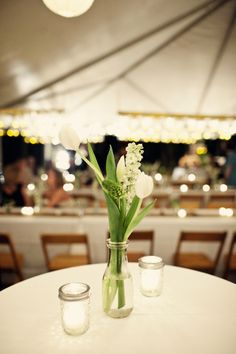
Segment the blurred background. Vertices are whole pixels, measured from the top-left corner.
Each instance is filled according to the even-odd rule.
[[[63,150],[58,141],[58,131],[65,122],[74,126],[82,140],[93,142],[101,165],[110,143],[118,157],[129,141],[142,141],[145,146],[144,164],[155,173],[161,172],[167,184],[171,182],[171,177],[177,178],[173,171],[178,167],[182,157],[187,154],[195,154],[199,160],[194,167],[196,175],[203,173],[206,183],[224,183],[236,186],[225,175],[227,155],[234,150],[234,136],[236,132],[235,73],[236,32],[235,27],[235,2],[231,0],[192,1],[182,0],[174,1],[148,0],[144,5],[142,1],[119,2],[103,0],[95,1],[83,16],[65,17],[49,10],[42,1],[13,1],[1,0],[0,40],[1,46],[0,71],[0,124],[1,170],[21,159],[29,159],[33,175],[38,175],[51,165],[64,172],[70,170],[82,175],[86,168],[79,159]]]
[[[141,169],[154,178],[154,191],[147,202],[156,198],[155,216],[188,220],[187,228],[194,224],[191,218],[198,215],[198,229],[226,228],[232,238],[236,206],[236,105],[235,88],[236,66],[236,5],[234,0],[129,0],[95,0],[83,15],[68,17],[68,13],[61,16],[45,7],[51,0],[0,0],[0,169],[0,207],[1,217],[9,216],[20,217],[37,216],[81,216],[105,214],[105,201],[93,174],[82,161],[77,152],[65,150],[59,140],[58,133],[64,124],[72,125],[81,139],[81,150],[87,155],[87,141],[91,143],[101,167],[105,168],[105,157],[111,144],[117,161],[125,152],[128,142],[141,142],[144,146],[144,156]],[[17,220],[2,219],[1,232],[16,232]],[[32,271],[32,264],[28,259],[28,272],[34,274],[42,270],[41,259],[37,271]],[[171,255],[164,252],[162,257],[171,264]],[[65,228],[71,224],[64,219],[63,224]],[[106,225],[102,232],[106,234]]]

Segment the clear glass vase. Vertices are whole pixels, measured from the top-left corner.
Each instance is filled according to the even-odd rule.
[[[133,286],[132,277],[128,269],[127,248],[129,242],[111,242],[109,238],[107,241],[107,245],[109,252],[108,262],[103,278],[103,307],[104,311],[108,316],[116,318],[120,318],[127,317],[131,312],[133,308]]]

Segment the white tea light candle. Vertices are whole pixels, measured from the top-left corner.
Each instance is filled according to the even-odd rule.
[[[146,256],[139,259],[140,275],[140,290],[143,295],[152,297],[153,296],[157,296],[161,294],[163,281],[163,272],[164,264],[162,260],[162,258],[154,256]]]
[[[34,214],[34,208],[32,207],[22,207],[21,210],[21,214],[23,215],[30,216]]]
[[[59,288],[59,295],[61,306],[61,315],[62,325],[64,330],[67,334],[74,335],[80,335],[84,333],[88,330],[89,326],[89,308],[90,292],[90,288],[87,284],[81,283],[69,283],[64,285]]]

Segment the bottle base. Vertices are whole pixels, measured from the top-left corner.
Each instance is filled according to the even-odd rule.
[[[115,318],[124,318],[129,316],[133,309],[134,308],[129,308],[125,309],[112,309],[108,311],[104,312],[110,317]]]

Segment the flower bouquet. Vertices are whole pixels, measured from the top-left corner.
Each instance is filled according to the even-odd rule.
[[[80,142],[79,137],[72,127],[68,126],[63,126],[60,132],[60,139],[61,143],[66,149],[75,150],[94,172],[98,182],[103,190],[107,205],[109,222],[109,231],[110,237],[108,241],[109,255],[108,265],[103,278],[103,307],[105,312],[112,317],[126,317],[132,310],[132,281],[130,273],[128,271],[126,254],[128,238],[136,227],[150,210],[153,206],[154,202],[149,203],[145,208],[141,209],[142,199],[151,194],[153,187],[153,179],[140,170],[143,151],[142,144],[129,143],[126,149],[126,155],[121,157],[116,167],[113,151],[111,147],[107,155],[106,162],[106,174],[104,177],[90,143],[88,146],[89,159],[85,157],[83,153],[79,150]]]

